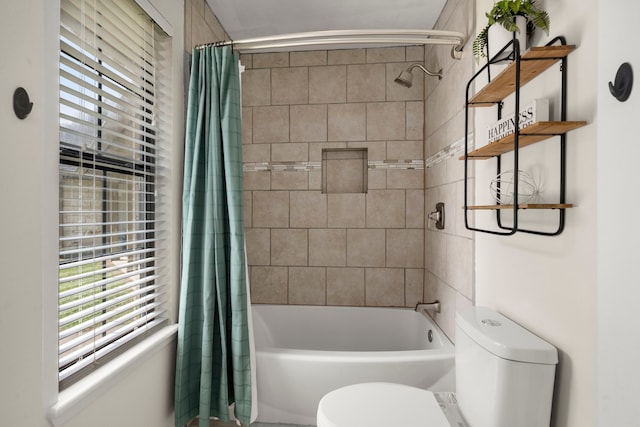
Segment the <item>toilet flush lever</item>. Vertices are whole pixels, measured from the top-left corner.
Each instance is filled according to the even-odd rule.
[[[494,327],[501,326],[502,324],[499,320],[495,320],[490,318],[485,319],[481,320],[481,323],[484,325]]]

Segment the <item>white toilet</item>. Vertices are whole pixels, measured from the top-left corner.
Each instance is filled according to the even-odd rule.
[[[456,393],[436,393],[404,385],[388,383],[366,383],[347,386],[333,391],[324,396],[318,406],[317,427],[549,427],[550,420],[555,370],[558,359],[555,347],[493,310],[482,307],[474,307],[456,314]]]

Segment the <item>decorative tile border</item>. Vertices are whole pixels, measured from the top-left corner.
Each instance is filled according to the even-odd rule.
[[[387,160],[383,161],[368,161],[368,169],[398,169],[415,170],[419,170],[424,169],[424,160]]]
[[[243,163],[243,171],[246,172],[269,171],[294,171],[307,172],[321,169],[321,162],[295,162],[265,162]]]
[[[433,155],[428,158],[425,163],[426,168],[430,168],[445,160],[446,160],[456,155],[461,154],[464,150],[464,138],[462,138],[447,146]],[[468,140],[470,143],[469,150],[472,150],[474,145],[473,135],[472,133],[468,135]]]
[[[368,169],[391,169],[420,170],[433,167],[443,161],[460,154],[464,151],[464,138],[462,138],[447,146],[430,157],[425,161],[416,159],[410,160],[386,160],[378,161],[372,160],[368,161]],[[270,171],[293,171],[304,172],[317,171],[321,170],[321,161],[314,162],[293,161],[289,162],[263,162],[243,163],[243,172]],[[470,143],[469,150],[474,148],[473,134],[469,134],[468,139]]]
[[[270,171],[287,171],[308,172],[316,170],[321,170],[321,162],[265,162],[243,163],[243,172]],[[384,161],[368,161],[368,169],[395,169],[418,170],[424,169],[424,160],[386,160]]]

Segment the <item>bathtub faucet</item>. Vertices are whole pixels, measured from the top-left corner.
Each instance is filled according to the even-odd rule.
[[[417,304],[414,310],[418,312],[423,310],[429,312],[441,313],[441,307],[440,302],[437,300],[430,303],[417,303]]]

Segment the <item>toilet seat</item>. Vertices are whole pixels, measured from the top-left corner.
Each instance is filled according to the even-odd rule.
[[[318,427],[387,427],[391,426],[414,427],[451,427],[433,393],[429,391],[401,384],[385,383],[363,383],[343,387],[329,393],[322,398],[318,406],[317,421]]]

